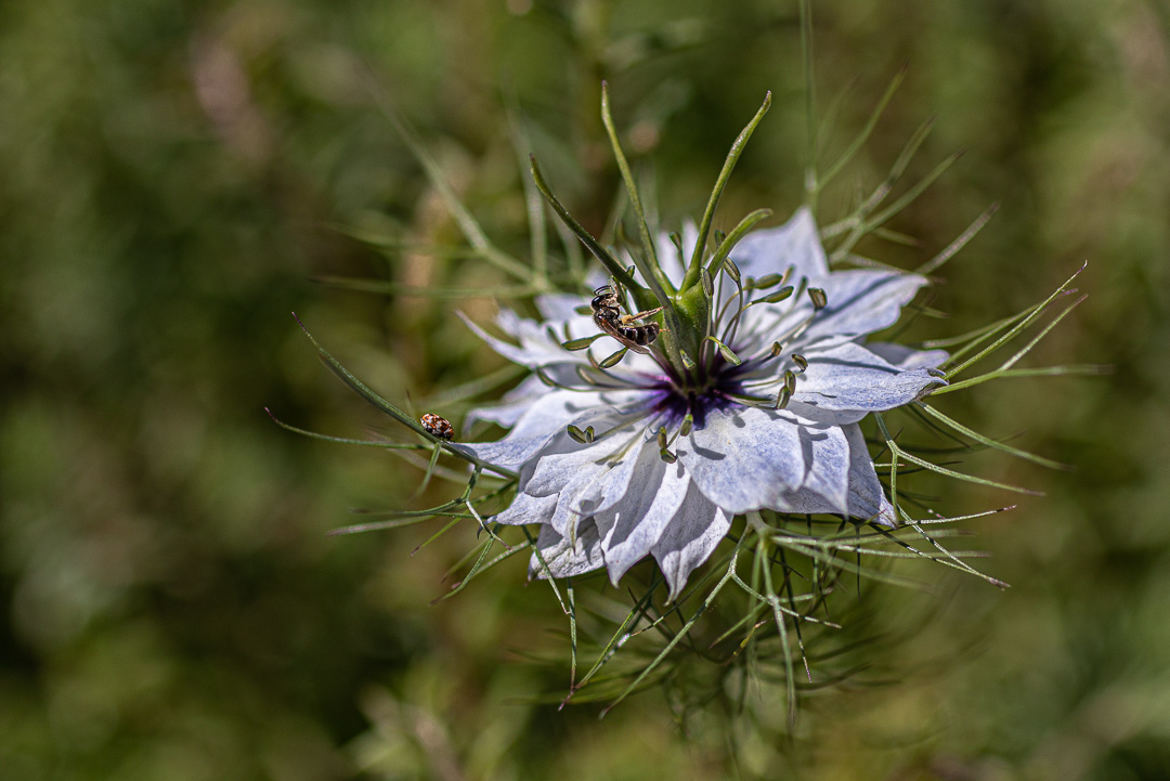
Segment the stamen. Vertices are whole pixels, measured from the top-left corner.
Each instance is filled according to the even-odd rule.
[[[607,369],[611,368],[619,363],[630,350],[626,347],[621,348],[621,349],[600,361],[598,365],[601,369]]]
[[[818,294],[821,301],[827,304],[827,299],[823,290],[816,288],[808,288],[809,297],[813,300],[814,308],[813,312],[772,345],[772,355],[776,356],[778,347],[782,349],[787,344],[792,342],[807,330],[823,307],[817,307]],[[804,291],[808,280],[803,277],[798,287],[798,291]],[[803,361],[805,365],[801,366],[802,372],[807,366],[807,361]],[[793,307],[798,305],[794,302]]]
[[[599,333],[584,337],[569,340],[561,343],[562,348],[569,351],[578,351],[588,348],[592,343],[606,334]]]
[[[795,271],[795,264],[790,264],[786,269],[783,274],[781,278],[780,284],[786,284],[787,282]]]
[[[793,295],[794,289],[792,286],[785,286],[775,293],[755,299],[747,305],[750,306],[762,303],[780,303]]]
[[[707,336],[706,340],[714,343],[725,360],[735,366],[741,365],[743,361],[733,350],[720,340],[712,336]]]
[[[641,404],[630,407],[630,411],[619,414],[616,423],[609,428],[594,434],[594,442],[602,441],[627,428],[634,424],[645,421],[646,413],[645,409]],[[633,435],[612,452],[602,459],[598,459],[597,464],[603,460],[619,460],[629,449],[637,438],[643,435],[644,428],[635,425]]]
[[[722,341],[729,342],[733,341],[739,320],[743,313],[744,309],[743,303],[744,291],[740,278],[738,267],[728,258],[725,262],[725,268],[728,272],[728,276],[733,280],[737,288],[735,298],[729,297],[722,307],[716,320],[716,328],[734,299],[736,303],[737,312],[724,328],[721,334]],[[733,267],[735,269],[734,273],[730,272]]]
[[[806,318],[800,322],[785,335],[780,340],[782,344],[786,345],[794,341],[804,333],[811,325],[815,319],[817,312],[815,311]]]
[[[566,431],[570,437],[579,443],[584,444],[590,444],[596,440],[596,433],[594,429],[591,425],[583,430],[572,424],[567,426]]]
[[[733,280],[737,285],[742,287],[742,281],[741,271],[730,257],[724,260],[723,269]]]
[[[619,390],[629,388],[629,385],[616,378],[613,377],[603,370],[580,365],[576,365],[574,368],[576,374],[585,384],[594,388],[616,389]],[[605,377],[613,379],[616,384],[608,384],[588,375],[587,371],[594,371]],[[558,385],[553,385],[557,387],[565,387]],[[574,388],[565,388],[571,390]]]
[[[676,442],[681,437],[688,436],[693,429],[693,414],[689,411],[685,416],[682,423],[672,436],[668,439],[664,438],[665,428],[660,429],[659,433],[658,442],[661,450],[666,450]]]
[[[781,282],[782,278],[780,274],[771,273],[759,278],[749,278],[748,282],[745,287],[751,290],[763,290],[771,287]]]
[[[604,462],[612,467],[617,465],[625,456],[636,442],[640,440],[643,434],[640,428],[635,427],[633,435],[627,438],[625,442],[611,453],[605,457]],[[611,429],[612,432],[617,429]]]
[[[802,276],[797,286],[796,292],[795,294],[798,299],[804,294],[808,286],[808,277]]]
[[[726,394],[728,398],[743,406],[754,407],[764,409],[776,409],[775,404],[771,397],[754,396],[739,394]]]

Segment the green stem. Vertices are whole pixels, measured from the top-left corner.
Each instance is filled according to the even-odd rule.
[[[638,232],[646,258],[640,264],[635,256],[635,262],[653,289],[657,288],[654,283],[665,291],[672,290],[671,284],[662,272],[658,264],[655,243],[650,233],[643,206],[627,159],[621,146],[611,113],[607,83],[603,81],[601,87],[601,117],[611,144],[612,150],[638,222]]]
[[[530,156],[532,178],[537,188],[566,227],[570,229],[585,246],[605,267],[610,274],[627,290],[631,292],[640,307],[653,308],[655,300],[626,270],[582,225],[575,220],[567,209],[552,192],[542,174],[534,156]]]
[[[753,133],[771,105],[772,93],[768,91],[761,106],[733,143],[711,193],[699,227],[698,237],[682,287],[683,291],[698,283],[704,252],[716,209],[722,193],[737,163]]]

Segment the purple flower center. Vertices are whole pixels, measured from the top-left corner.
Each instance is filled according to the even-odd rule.
[[[717,353],[709,365],[696,367],[686,376],[681,376],[669,366],[663,366],[664,374],[648,387],[654,392],[651,406],[652,412],[665,415],[665,424],[670,427],[680,425],[687,415],[691,416],[694,427],[700,429],[705,426],[707,415],[714,411],[725,409],[738,403],[734,397],[745,393],[741,379],[746,370],[746,365],[734,366]]]

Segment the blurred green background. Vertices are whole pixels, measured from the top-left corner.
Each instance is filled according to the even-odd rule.
[[[419,246],[458,246],[458,230],[365,86],[372,79],[415,126],[461,196],[502,247],[526,253],[525,204],[504,106],[518,103],[549,177],[587,223],[600,229],[618,188],[596,111],[600,78],[608,78],[628,150],[653,180],[664,222],[699,213],[729,143],[771,88],[775,104],[742,161],[720,210],[723,228],[760,205],[785,215],[800,203],[805,127],[796,2],[257,0],[231,2],[12,0],[0,6],[0,400],[0,777],[7,779],[641,779],[645,778],[1152,779],[1170,776],[1170,279],[1170,13],[1162,0],[814,2],[818,115],[839,107],[822,133],[826,161],[847,144],[900,66],[908,77],[869,144],[820,207],[829,220],[880,179],[915,126],[932,114],[937,124],[910,172],[919,175],[957,148],[967,155],[892,226],[921,239],[920,247],[863,245],[870,253],[909,268],[931,256],[995,200],[1002,208],[973,245],[947,267],[932,305],[953,316],[916,325],[916,335],[951,336],[1035,302],[1088,259],[1079,287],[1091,296],[1028,361],[1113,364],[1107,378],[1015,380],[947,398],[942,408],[988,433],[1077,466],[1066,474],[979,453],[963,468],[1047,491],[1012,512],[968,524],[1008,592],[940,568],[902,568],[939,586],[929,596],[885,587],[866,597],[876,623],[914,636],[874,660],[889,685],[846,685],[808,700],[793,744],[748,724],[735,751],[702,719],[681,729],[653,690],[599,721],[593,705],[558,711],[527,696],[564,690],[566,668],[523,662],[519,650],[565,654],[565,621],[546,587],[525,587],[522,561],[499,569],[456,599],[434,605],[448,568],[473,541],[466,528],[411,556],[432,529],[327,538],[354,507],[393,508],[408,503],[420,473],[382,452],[302,440],[272,425],[263,407],[300,426],[355,437],[389,425],[324,371],[288,313],[293,309],[353,370],[393,399],[419,398],[501,366],[452,315],[455,302],[371,295],[314,284],[316,275],[364,276],[413,285],[494,285],[495,271]],[[947,486],[956,513],[1017,501],[1013,497]],[[341,228],[354,225],[400,242],[377,250]],[[481,298],[456,304],[482,321],[495,305]]]

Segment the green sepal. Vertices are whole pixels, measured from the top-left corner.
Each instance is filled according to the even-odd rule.
[[[684,279],[683,288],[693,286],[697,281],[716,209],[724,189],[737,163],[754,131],[771,106],[772,94],[768,91],[759,109],[732,144],[712,191],[700,222],[696,244]]]
[[[772,215],[772,211],[768,209],[758,209],[745,216],[736,226],[719,244],[707,267],[713,278],[718,274],[724,261],[734,247],[756,224]]]
[[[645,306],[654,299],[648,296],[648,291],[636,282],[628,272],[571,214],[568,210],[551,191],[541,172],[535,156],[530,156],[530,171],[537,188],[560,219],[577,237],[623,287],[632,292],[640,306]]]

